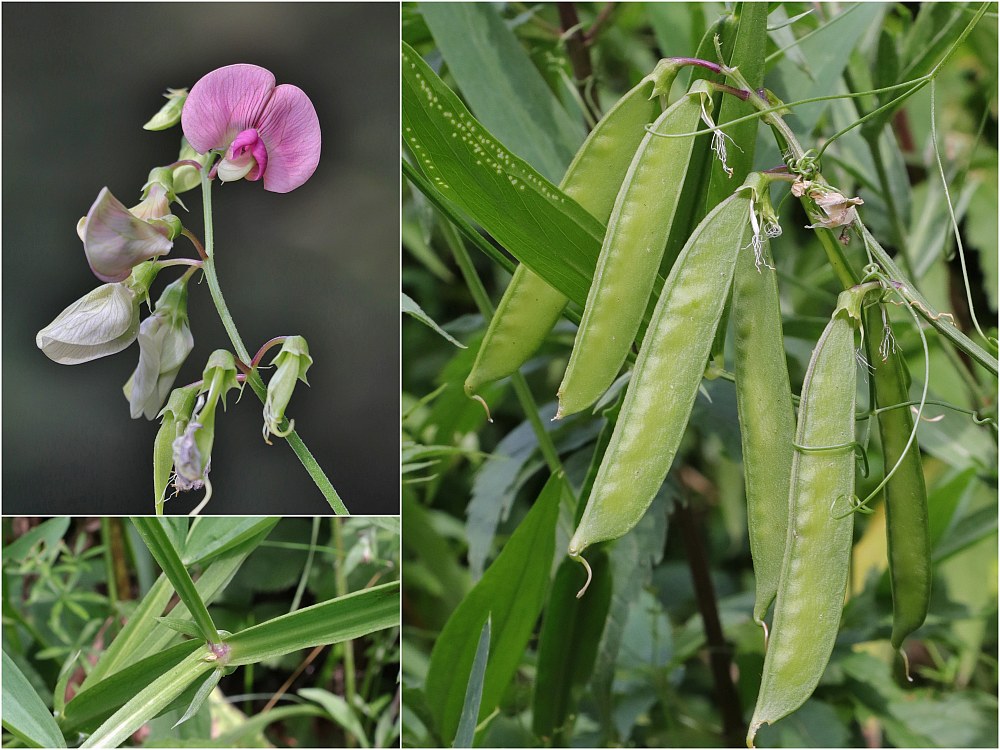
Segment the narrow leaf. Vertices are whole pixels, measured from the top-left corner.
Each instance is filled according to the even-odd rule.
[[[569,738],[563,735],[564,726],[574,711],[574,691],[579,690],[590,678],[608,613],[612,591],[611,568],[606,552],[598,547],[588,558],[594,572],[585,599],[576,596],[587,580],[583,568],[570,558],[565,559],[558,569],[539,637],[537,672],[532,713],[534,732],[541,737],[553,737],[553,747],[565,744]]]
[[[581,121],[572,119],[555,96],[517,39],[491,4],[422,2],[418,6],[430,29],[452,76],[477,119],[502,142],[550,180],[559,180],[584,137]]]
[[[211,558],[221,555],[242,545],[245,541],[273,528],[281,517],[215,517],[199,516],[195,520],[187,537],[183,559],[186,566],[203,563]]]
[[[184,714],[172,727],[172,729],[187,721],[195,715],[201,708],[205,701],[221,680],[222,674],[222,670],[215,668],[198,690]]]
[[[443,329],[421,308],[419,304],[406,294],[401,292],[401,312],[406,313],[412,316],[429,327],[451,343],[460,348],[468,348],[449,334]]]
[[[213,621],[187,570],[170,540],[166,528],[158,517],[132,517],[133,524],[180,598],[187,607],[205,640],[215,644],[221,641]]]
[[[519,157],[509,151],[469,113],[457,96],[446,86],[416,52],[404,43],[402,57],[403,139],[438,192],[466,212],[500,242],[510,252],[558,290],[581,305],[585,302],[604,233],[602,224]]]
[[[81,747],[86,748],[96,747],[103,748],[116,748],[145,723],[158,715],[199,676],[214,667],[212,663],[202,660],[207,650],[199,648],[174,667],[151,682],[102,724],[87,740]]]
[[[228,665],[233,666],[256,662],[305,648],[356,638],[375,631],[400,625],[399,581],[396,581],[349,594],[278,617],[239,632],[226,640],[231,648]]]
[[[489,616],[483,626],[479,639],[466,692],[457,732],[453,747],[460,748],[472,748],[480,709],[490,643],[491,620]]]
[[[98,663],[85,680],[80,691],[85,691],[109,675],[150,653],[161,650],[177,638],[177,634],[156,621],[155,617],[163,612],[173,593],[169,580],[162,574],[134,611],[124,627],[100,658]],[[266,528],[256,536],[223,553],[204,570],[196,584],[196,588],[206,605],[210,604],[236,573],[246,558],[268,535],[270,528]],[[171,612],[172,617],[191,619],[186,607],[182,601]],[[201,522],[227,522],[225,518],[201,517]]]
[[[67,703],[59,722],[67,735],[73,732],[91,732],[147,685],[175,667],[192,654],[204,647],[200,641],[187,641],[153,653],[145,658],[139,659],[88,687]]]
[[[4,650],[2,657],[3,676],[2,687],[2,726],[31,747],[66,748],[66,743],[53,717],[24,675]]]
[[[174,631],[196,639],[201,637],[201,633],[197,625],[189,620],[184,618],[169,616],[163,617],[155,617],[156,621],[168,628]]]
[[[477,585],[471,590],[452,614],[434,645],[425,685],[425,691],[443,743],[449,745],[455,737],[482,625],[492,616],[492,642],[479,718],[492,711],[498,704],[517,668],[536,622],[547,592],[555,544],[555,530],[561,496],[566,489],[563,474],[557,474],[550,478],[536,502]]]

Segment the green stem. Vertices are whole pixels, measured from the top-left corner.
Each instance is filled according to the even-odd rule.
[[[211,184],[208,178],[208,166],[201,170],[203,200],[206,258],[203,268],[210,292],[221,320],[239,359],[246,363],[250,362],[250,356],[226,304],[217,277],[214,260],[214,234],[212,214]],[[305,444],[294,430],[286,436],[286,441],[333,510],[336,515],[350,515],[348,510],[329,479]],[[246,380],[263,404],[266,400],[267,390],[258,373],[255,369],[248,376]],[[283,420],[282,429],[287,429],[287,420]]]
[[[446,221],[442,226],[442,231],[466,282],[467,287],[484,319],[490,319],[494,313],[494,308],[465,248],[455,228]],[[550,470],[554,474],[562,469],[558,454],[549,434],[538,416],[538,408],[523,376],[520,372],[515,372],[511,377],[515,393],[522,408],[533,429],[542,454]]]

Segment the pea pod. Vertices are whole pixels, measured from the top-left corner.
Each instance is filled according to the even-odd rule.
[[[695,137],[665,138],[656,134],[696,131],[703,109],[711,106],[709,83],[698,80],[686,94],[659,117],[636,151],[615,202],[566,373],[560,386],[557,418],[580,411],[594,403],[611,384],[621,368],[636,336],[651,293],[684,183]]]
[[[777,593],[787,530],[789,486],[793,454],[795,419],[784,349],[776,274],[770,266],[769,248],[765,233],[761,242],[759,264],[753,253],[743,252],[736,265],[731,313],[734,336],[734,363],[737,403],[743,454],[749,536],[756,586],[753,619],[760,625]]]
[[[885,486],[886,529],[890,578],[893,602],[893,625],[891,637],[892,648],[899,649],[907,636],[923,624],[929,606],[931,579],[929,522],[926,490],[919,449],[915,441],[903,454],[914,424],[909,407],[900,407],[878,413],[878,422],[886,472],[890,471],[903,455],[904,458]],[[891,407],[909,401],[906,374],[901,354],[893,345],[887,317],[884,324],[874,308],[867,318],[873,348],[882,352],[885,359],[877,364],[874,376],[876,403],[879,408]]]
[[[866,289],[856,287],[841,293],[836,309],[813,352],[803,383],[796,435],[796,448],[792,464],[789,524],[769,646],[766,653],[760,690],[746,740],[749,747],[760,726],[783,718],[801,706],[813,692],[829,660],[837,634],[847,586],[853,527],[855,411],[856,389],[855,332],[860,322],[860,305]]]
[[[646,134],[645,126],[655,119],[660,109],[658,98],[668,93],[679,68],[675,63],[663,59],[655,69],[616,103],[593,129],[570,165],[560,185],[562,190],[602,223],[607,223],[620,187],[636,150]],[[567,298],[522,264],[516,269],[492,319],[465,385],[466,394],[472,395],[483,385],[514,373],[533,355],[560,317]]]
[[[598,473],[586,508],[569,545],[569,554],[576,558],[592,543],[621,537],[638,523],[664,480],[679,445],[703,375],[713,338],[731,282],[739,253],[749,244],[750,229],[749,218],[756,197],[766,191],[766,177],[756,173],[750,175],[738,191],[715,208],[698,226],[679,255],[662,290],[636,362],[622,408]]]

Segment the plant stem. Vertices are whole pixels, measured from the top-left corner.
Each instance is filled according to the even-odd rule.
[[[549,434],[538,416],[538,408],[523,376],[520,372],[515,372],[511,377],[515,392],[521,406],[534,431],[541,452],[553,475],[562,469],[558,454]],[[455,228],[446,221],[442,226],[442,230],[474,300],[481,314],[487,319],[492,317],[494,310],[487,293]]]
[[[690,498],[676,506],[674,515],[680,524],[697,603],[701,615],[708,648],[708,656],[723,727],[723,733],[727,747],[741,747],[746,728],[743,723],[739,697],[730,675],[731,663],[731,647],[726,643],[719,616],[709,566],[704,547],[704,538],[695,512],[690,506]]]
[[[221,320],[239,359],[245,362],[250,362],[250,356],[226,304],[217,277],[214,261],[214,233],[212,215],[211,186],[207,167],[202,169],[201,182],[203,200],[206,258],[203,268],[210,292]],[[292,431],[285,437],[287,442],[335,513],[339,515],[350,515],[348,510],[330,481],[312,454],[296,432]],[[257,371],[253,371],[246,380],[263,404],[266,400],[267,389]],[[287,429],[287,420],[283,420],[282,429]]]

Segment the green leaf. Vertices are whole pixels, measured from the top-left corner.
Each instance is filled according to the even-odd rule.
[[[203,563],[212,558],[226,553],[240,546],[246,541],[270,530],[280,521],[280,517],[213,517],[199,516],[195,521],[187,537],[183,559],[184,564],[188,566]]]
[[[63,537],[68,529],[71,521],[70,517],[57,517],[48,520],[35,527],[4,548],[2,552],[2,561],[15,560],[23,560],[28,557],[29,550],[37,543],[41,542],[48,548],[54,548]]]
[[[570,117],[494,7],[487,3],[422,3],[418,5],[458,86],[478,120],[512,151],[550,180],[559,181],[585,135],[580,121]]]
[[[223,674],[222,670],[216,668],[199,688],[185,712],[182,716],[171,728],[173,729],[186,722],[190,719],[195,716],[211,693],[219,683]]]
[[[292,612],[236,633],[226,640],[230,647],[229,666],[235,666],[260,661],[304,648],[334,643],[359,637],[375,631],[399,625],[399,593],[400,583],[395,581],[356,592]]]
[[[403,139],[438,192],[467,213],[499,241],[510,252],[559,291],[581,305],[585,302],[605,229],[602,224],[519,157],[515,156],[474,119],[456,95],[437,77],[421,56],[404,43],[402,57]]]
[[[491,618],[487,617],[480,634],[466,691],[465,698],[453,747],[460,748],[472,748],[474,744],[475,733],[479,715],[490,643],[491,629]]]
[[[355,712],[343,697],[319,688],[303,688],[298,691],[299,695],[320,705],[334,722],[338,724],[357,740],[361,747],[366,748],[371,747],[363,728]]]
[[[66,748],[66,743],[52,715],[13,660],[4,651],[2,657],[3,674],[2,689],[2,726],[31,747]]]
[[[170,616],[156,617],[156,621],[168,628],[174,631],[197,639],[201,637],[201,633],[197,625],[188,619]]]
[[[561,495],[567,491],[563,474],[557,474],[549,479],[536,502],[477,585],[467,595],[452,614],[435,643],[428,672],[425,689],[442,741],[449,746],[456,734],[482,625],[492,616],[494,632],[480,711],[480,720],[495,708],[516,670],[541,609],[548,586],[554,550],[556,522]]]
[[[88,676],[80,690],[85,690],[109,675],[150,653],[162,649],[178,637],[175,632],[157,622],[155,617],[163,612],[173,593],[173,589],[165,575],[161,575],[145,596],[124,627],[100,658],[98,663]],[[232,578],[252,551],[264,541],[271,529],[266,528],[256,536],[249,539],[212,561],[199,578],[196,587],[205,604],[211,603]],[[190,617],[186,606],[181,602],[171,610],[171,617]],[[202,522],[208,521],[224,523],[230,520],[225,518],[202,517]]]
[[[567,557],[561,564],[556,575],[539,638],[537,672],[532,713],[534,733],[541,737],[553,737],[553,747],[567,744],[569,737],[563,733],[564,726],[574,711],[574,693],[590,679],[611,600],[612,586],[610,566],[606,552],[598,547],[588,558],[594,573],[585,598],[576,597],[587,579],[582,566]]]
[[[423,310],[420,305],[405,293],[401,293],[401,312],[409,314],[429,327],[451,343],[458,347],[463,349],[467,347],[449,334],[443,329],[428,315]]]
[[[165,525],[161,523],[161,517],[132,517],[133,524],[182,601],[187,607],[205,640],[212,643],[220,643],[221,639],[204,602],[197,590],[190,575],[170,539]]]
[[[214,668],[214,664],[203,659],[207,652],[204,647],[199,647],[195,652],[186,657],[178,664],[147,685],[109,718],[93,733],[81,747],[117,747],[145,723],[158,715],[164,710],[193,682],[202,674]]]
[[[878,25],[879,20],[886,11],[886,6],[879,3],[855,3],[836,15],[808,37],[802,40],[798,47],[809,64],[813,75],[801,69],[786,65],[775,70],[780,79],[780,84],[774,87],[780,99],[787,102],[829,94],[836,89],[836,85],[848,63],[852,51],[870,29]],[[794,116],[787,118],[789,123],[807,142],[811,140],[809,136],[830,102],[816,102],[794,107]],[[773,144],[769,150],[775,150]]]
[[[65,733],[92,731],[151,682],[175,667],[192,654],[204,648],[204,644],[199,641],[186,641],[165,649],[156,651],[147,657],[136,661],[95,682],[86,689],[78,693],[66,706],[60,722]]]

